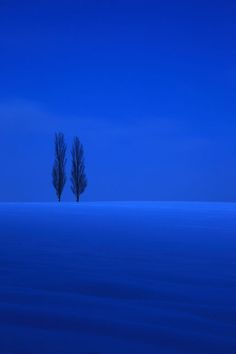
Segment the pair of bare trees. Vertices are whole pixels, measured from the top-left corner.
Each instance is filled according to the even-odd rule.
[[[80,196],[83,193],[87,186],[87,180],[85,172],[84,153],[83,145],[81,143],[78,137],[75,137],[72,145],[71,154],[72,163],[71,168],[71,178],[70,176],[71,184],[71,189],[75,197],[77,202],[79,202]],[[53,185],[55,189],[57,197],[59,202],[61,201],[61,197],[67,180],[66,175],[66,169],[67,157],[66,159],[67,146],[65,142],[64,134],[58,132],[55,136],[55,156],[53,168],[52,173],[52,177]]]

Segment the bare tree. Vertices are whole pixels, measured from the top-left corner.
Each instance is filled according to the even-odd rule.
[[[56,133],[55,136],[55,158],[52,173],[53,186],[54,186],[59,203],[61,200],[62,193],[66,182],[66,173],[65,169],[67,160],[66,159],[66,152],[67,148],[64,137],[64,134],[60,133]]]
[[[83,146],[80,141],[78,137],[75,137],[73,143],[71,153],[72,158],[71,179],[71,189],[76,198],[76,201],[79,202],[80,196],[83,193],[87,186],[87,180],[85,172],[84,155],[84,151]]]

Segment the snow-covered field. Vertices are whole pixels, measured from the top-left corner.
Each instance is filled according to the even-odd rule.
[[[177,353],[181,354],[202,353],[218,353],[225,354],[236,353],[236,204],[176,203],[82,203],[78,204],[0,204],[0,353],[44,354],[117,353]]]

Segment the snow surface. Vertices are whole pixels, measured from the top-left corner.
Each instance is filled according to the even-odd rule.
[[[0,353],[46,354],[115,353],[178,353],[182,354],[201,353],[236,353],[236,204],[184,203],[82,203],[78,204],[0,204]]]

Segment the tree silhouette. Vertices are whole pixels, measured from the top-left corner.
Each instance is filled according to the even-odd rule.
[[[66,159],[66,153],[67,147],[65,143],[64,134],[60,133],[56,133],[55,136],[55,158],[53,167],[52,174],[53,185],[56,191],[56,193],[59,202],[61,201],[61,197],[66,181],[66,175],[65,168],[67,160]]]
[[[72,158],[71,179],[71,189],[73,193],[75,196],[77,202],[79,202],[80,196],[83,193],[87,186],[87,180],[85,172],[84,155],[84,151],[83,146],[80,141],[78,137],[75,137],[73,143],[71,153]]]

